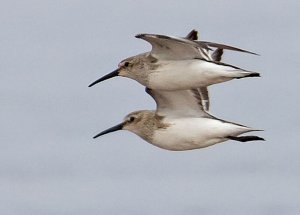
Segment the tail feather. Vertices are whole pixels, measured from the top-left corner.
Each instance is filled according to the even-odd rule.
[[[238,77],[235,79],[239,79],[249,77],[261,77],[260,74],[261,73],[255,72],[250,72],[250,73],[242,77]]]
[[[237,137],[233,136],[229,136],[226,138],[233,140],[241,142],[256,141],[258,140],[265,141],[265,139],[257,136],[241,136]]]

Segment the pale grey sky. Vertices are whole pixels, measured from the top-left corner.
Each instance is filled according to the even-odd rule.
[[[298,214],[300,210],[299,109],[299,35],[300,1],[218,1],[214,0],[206,1],[117,1],[49,0],[7,1],[3,0],[0,9],[0,68],[1,72],[0,85],[0,132],[0,214],[53,214],[57,215],[76,214],[170,214],[174,215],[187,214]],[[104,129],[120,122],[127,113],[141,109],[154,109],[154,103],[139,84],[126,78],[116,78],[90,88],[86,87],[94,80],[115,69],[120,60],[151,49],[148,44],[133,37],[138,33],[155,33],[182,36],[192,29],[199,29],[201,39],[229,44],[260,53],[260,57],[239,53],[225,52],[225,62],[260,72],[263,78],[250,78],[228,82],[211,87],[212,112],[215,116],[265,130],[258,135],[266,137],[266,142],[241,143],[230,141],[209,148],[185,152],[164,151],[149,144],[133,134],[123,131],[107,135],[95,140],[91,137]]]

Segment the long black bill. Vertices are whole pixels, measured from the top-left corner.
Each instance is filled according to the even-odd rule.
[[[92,138],[94,138],[94,139],[105,134],[120,130],[123,128],[124,123],[121,123],[108,129],[103,131]]]
[[[96,84],[105,80],[112,78],[116,76],[118,76],[119,72],[119,69],[117,69],[112,72],[100,78],[89,85],[88,87],[91,87]]]

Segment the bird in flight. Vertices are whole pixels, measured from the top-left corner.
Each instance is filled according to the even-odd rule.
[[[198,76],[204,84],[193,84],[189,77],[190,61],[201,61],[208,63],[209,67],[215,65],[232,68],[241,73],[248,72],[247,75],[235,78],[258,76],[258,73],[249,72],[221,62],[224,49],[255,54],[255,53],[234,47],[218,43],[198,41],[198,31],[192,30],[185,38],[178,38],[161,35],[145,34],[136,36],[142,38],[151,43],[152,47],[151,52],[144,53],[127,59],[121,62],[118,69],[111,73],[99,79],[90,85],[91,86],[104,80],[120,75],[124,69],[128,73],[141,73],[138,77],[129,76],[139,82],[138,78],[143,78],[147,79],[146,84],[141,83],[146,86],[146,92],[156,101],[156,111],[144,110],[132,112],[125,117],[122,123],[105,130],[93,137],[96,138],[105,134],[120,130],[129,130],[148,142],[158,147],[169,150],[179,151],[196,149],[206,147],[229,140],[244,142],[259,140],[265,140],[258,136],[241,136],[242,134],[254,131],[262,131],[250,127],[220,119],[215,117],[209,113],[209,96],[207,87],[211,85],[207,80],[215,76],[220,67],[211,67],[211,70],[203,72],[204,76]],[[150,79],[151,73],[157,73],[162,79],[161,82],[166,81],[164,87],[157,87],[151,88]],[[178,67],[178,62],[183,63],[186,61],[186,66]],[[222,75],[222,80],[213,83],[219,83],[225,80]],[[163,79],[163,77],[169,75],[169,79]],[[161,68],[154,66],[156,64],[161,65]],[[232,71],[225,70],[230,74]],[[214,51],[210,47],[216,48]],[[138,72],[135,67],[139,67]],[[153,68],[158,71],[153,72]],[[135,62],[129,62],[128,59]],[[180,82],[186,82],[181,85]],[[128,62],[127,66],[124,65]]]
[[[261,131],[259,130],[235,123],[216,118],[204,110],[202,103],[201,98],[197,89],[173,91],[157,91],[146,88],[146,92],[155,100],[157,106],[156,111],[144,110],[133,112],[127,115],[122,123],[103,131],[95,136],[93,137],[96,138],[105,134],[119,130],[127,130],[132,132],[139,136],[143,139],[152,144],[163,149],[176,151],[191,150],[206,147],[229,140],[233,140],[243,142],[258,140],[264,140],[263,138],[256,136],[238,136],[242,134],[253,131]]]
[[[245,70],[236,66],[221,62],[217,57],[217,53],[213,55],[209,53],[213,48],[219,48],[216,50],[221,50],[225,49],[253,54],[255,53],[223,44],[211,42],[192,40],[195,38],[184,38],[153,34],[139,34],[135,36],[150,43],[152,47],[152,51],[133,56],[121,61],[116,70],[100,78],[89,85],[89,87],[113,77],[120,76],[130,78],[151,89],[160,90],[180,90],[204,87],[234,79],[238,79],[248,77],[259,77],[260,73]],[[196,37],[192,33],[189,37]]]

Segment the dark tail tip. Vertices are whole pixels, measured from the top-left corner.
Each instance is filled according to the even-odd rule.
[[[233,140],[241,142],[256,141],[265,141],[265,139],[257,136],[243,136],[237,137],[233,136],[229,136],[226,138]]]
[[[261,73],[254,72],[252,73],[251,73],[248,75],[244,77],[261,77],[260,74]]]
[[[261,74],[256,72],[252,72],[250,73],[245,76],[241,77],[237,77],[236,79],[240,79],[250,77],[262,77],[259,75]]]

